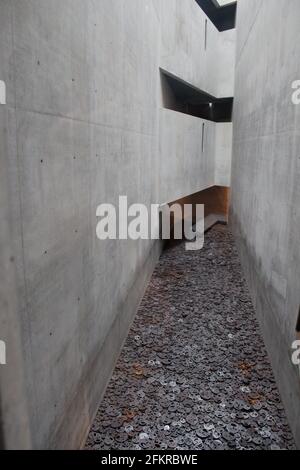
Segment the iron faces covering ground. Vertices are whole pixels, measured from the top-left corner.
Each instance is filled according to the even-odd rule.
[[[105,450],[148,449],[188,450],[233,449],[294,449],[295,445],[286,418],[257,322],[232,237],[226,226],[218,225],[207,233],[204,250],[193,252],[185,251],[183,243],[170,247],[162,255],[146,292],[87,440],[86,448]]]

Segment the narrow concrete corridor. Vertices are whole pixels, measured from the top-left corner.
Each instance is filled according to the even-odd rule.
[[[286,418],[242,273],[232,236],[226,226],[218,225],[206,234],[205,248],[198,252],[186,252],[183,243],[172,247],[164,252],[154,273],[126,342],[85,446],[89,449],[180,449],[184,450],[219,449],[294,449],[294,442]]]

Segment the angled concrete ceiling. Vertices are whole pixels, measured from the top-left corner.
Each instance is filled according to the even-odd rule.
[[[237,3],[236,1],[228,0],[195,0],[209,18],[212,21],[219,31],[223,31],[235,28],[236,11]]]

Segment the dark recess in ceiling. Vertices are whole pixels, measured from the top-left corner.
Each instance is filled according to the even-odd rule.
[[[236,13],[237,5],[237,1],[230,4],[222,6],[219,5],[216,0],[195,0],[209,18],[212,21],[219,31],[223,31],[235,28]]]
[[[161,70],[161,77],[162,91],[164,102],[164,107],[179,112],[215,122],[232,122],[233,97],[217,98],[200,90],[163,70]]]

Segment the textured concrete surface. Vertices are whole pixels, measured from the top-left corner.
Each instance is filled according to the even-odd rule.
[[[159,160],[157,177],[159,181],[159,203],[170,202],[216,185],[230,187],[231,181],[232,130],[232,123],[217,123],[184,114],[167,109],[160,109],[160,117]]]
[[[170,202],[216,185],[230,187],[231,177],[232,131],[232,123],[217,123],[184,114],[167,109],[160,109],[160,137],[159,146],[160,157],[157,176],[160,182],[159,202]]]
[[[86,445],[88,449],[223,449],[294,449],[294,441],[287,423],[266,351],[259,330],[232,236],[226,226],[218,225],[207,233],[204,249],[197,252],[186,252],[183,244],[173,246],[163,253],[142,302],[93,425]]]
[[[118,203],[119,195],[128,195],[128,203],[158,203],[162,194],[160,186],[165,184],[159,177],[161,155],[159,150],[160,75],[163,21],[160,0],[0,0],[0,79],[6,82],[7,103],[1,112],[1,168],[3,161],[6,182],[3,201],[8,219],[0,249],[6,267],[11,252],[14,259],[11,296],[7,299],[4,282],[4,301],[17,300],[10,307],[20,330],[12,328],[16,335],[20,356],[10,358],[7,367],[13,373],[22,369],[25,377],[24,390],[20,384],[21,411],[16,418],[15,401],[7,401],[3,427],[8,430],[7,423],[13,423],[20,430],[24,418],[29,417],[28,440],[18,440],[9,432],[6,437],[6,447],[61,448],[78,448],[84,440],[118,353],[159,254],[160,244],[147,241],[115,241],[99,242],[96,237],[96,207],[102,203]],[[172,153],[164,163],[172,170],[172,180],[162,202],[173,199],[173,185],[180,180],[183,161],[189,150],[193,158],[180,187],[176,187],[176,198],[204,188],[201,183],[214,184],[214,161],[209,166],[209,176],[205,175],[206,167],[198,164],[202,157],[199,136],[194,134],[186,149],[182,149],[176,164]],[[201,54],[194,41],[193,53],[188,52],[184,64],[191,70]],[[12,397],[13,384],[12,380],[2,380],[0,396]],[[190,14],[194,0],[183,0],[180,9],[184,8],[186,21],[195,23]],[[181,18],[167,11],[168,22],[175,30]],[[194,39],[203,37],[200,27]],[[209,41],[208,53],[212,53],[213,42]],[[198,172],[198,183],[195,176],[195,167]]]
[[[169,202],[174,201],[182,197],[213,186],[215,181],[215,167],[214,163],[215,159],[215,134],[216,124],[205,120],[166,109],[162,109],[160,113],[160,152],[159,171],[158,176],[160,180],[160,201],[165,202]],[[202,137],[203,139],[203,149],[202,146]]]
[[[218,98],[233,96],[234,92],[235,37],[235,30],[219,32],[195,1],[185,0],[157,0],[159,8],[161,25],[161,53],[160,66],[171,73],[202,90],[207,92]],[[205,31],[207,27],[207,33],[205,41]]]
[[[5,356],[6,364],[13,363],[15,367],[0,364],[0,449],[6,448],[7,442],[14,442],[14,447],[30,448],[30,438],[27,404],[23,399],[25,390],[22,350],[20,338],[20,326],[17,311],[18,302],[16,284],[15,259],[11,239],[11,219],[9,211],[9,192],[8,188],[9,176],[8,162],[6,158],[6,146],[7,142],[6,135],[8,124],[13,119],[12,115],[4,106],[0,106],[0,222],[0,335],[0,339],[5,345]]]
[[[6,40],[0,43],[0,76],[6,80],[7,92],[6,119],[1,121],[4,139],[0,154],[7,168],[9,235],[16,268],[16,317],[20,327],[20,338],[26,388],[21,400],[28,411],[30,444],[33,448],[77,448],[85,435],[113,366],[113,358],[117,355],[148,278],[154,267],[159,251],[152,242],[99,242],[96,238],[96,207],[103,202],[117,204],[119,194],[127,194],[129,201],[149,204],[157,200],[155,172],[158,155],[158,119],[157,115],[159,22],[151,1],[122,1],[43,0],[1,1],[1,39],[4,34]],[[12,400],[4,418],[11,423],[22,422],[22,413],[16,418]],[[10,354],[7,369],[19,371],[19,363]],[[3,394],[10,396],[12,382],[2,381]],[[24,446],[9,434],[6,447]],[[0,248],[6,255],[7,245],[4,241]],[[102,352],[110,344],[109,355]]]
[[[299,448],[300,446],[300,384],[299,369],[291,363],[291,346],[295,338],[295,331],[300,302],[300,255],[299,244],[300,222],[300,193],[299,189],[300,167],[299,151],[300,145],[300,107],[292,103],[292,82],[300,77],[299,45],[300,41],[299,19],[300,15],[300,2],[296,0],[240,0],[238,4],[237,27],[237,58],[233,132],[232,191],[231,221],[254,304],[264,335],[286,411]]]
[[[214,167],[215,171],[214,179],[215,181],[215,185],[227,187],[231,187],[231,171],[232,149],[232,136],[233,130],[232,123],[217,123],[215,131],[215,163]]]

